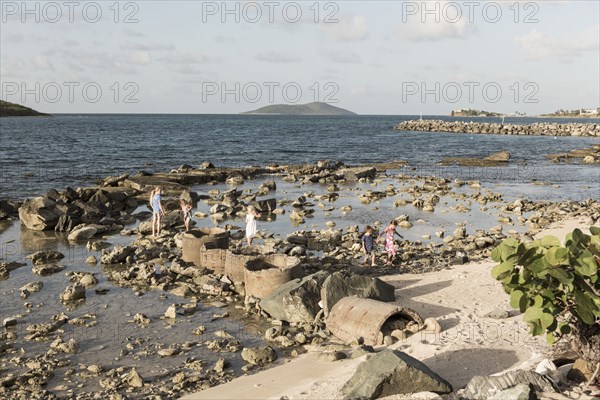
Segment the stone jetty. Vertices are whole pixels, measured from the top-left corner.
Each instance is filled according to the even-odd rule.
[[[410,120],[399,123],[394,129],[402,131],[435,132],[443,132],[477,134],[527,135],[556,136],[571,136],[594,137],[600,137],[600,123],[565,123],[567,124],[553,123],[515,124],[504,124],[500,123],[449,121],[434,120]]]

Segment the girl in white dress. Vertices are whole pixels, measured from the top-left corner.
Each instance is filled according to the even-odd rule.
[[[250,247],[255,236],[256,236],[257,230],[256,218],[261,216],[260,215],[253,206],[248,206],[247,210],[246,221],[246,237],[248,245]]]

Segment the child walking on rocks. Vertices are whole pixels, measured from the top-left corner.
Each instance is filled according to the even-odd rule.
[[[189,231],[189,226],[191,219],[191,215],[192,205],[190,204],[186,201],[182,199],[180,201],[180,205],[183,216],[184,223],[186,232]]]
[[[255,236],[256,236],[257,230],[256,218],[261,216],[260,215],[253,206],[248,206],[247,210],[246,221],[246,237],[248,245],[250,247]]]
[[[398,235],[401,239],[405,238],[396,231],[397,225],[396,220],[392,220],[390,223],[379,237],[378,240],[385,235],[385,250],[388,255],[386,266],[392,266],[392,263],[397,253],[395,239],[395,235]]]
[[[368,265],[368,259],[370,254],[371,260],[371,266],[374,267],[376,266],[375,261],[374,240],[373,235],[373,228],[370,226],[366,226],[366,227],[361,240],[362,244],[362,251],[364,255],[363,263],[364,267]]]
[[[152,224],[152,237],[156,237],[160,234],[161,224],[161,217],[164,216],[164,212],[161,201],[162,197],[162,189],[159,185],[150,193],[150,204],[153,211]]]

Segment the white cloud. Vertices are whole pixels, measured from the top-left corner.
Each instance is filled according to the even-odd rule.
[[[332,40],[339,41],[356,41],[363,40],[369,37],[369,33],[366,24],[365,17],[361,16],[353,16],[350,21],[340,21],[337,23],[321,24],[320,29],[328,35]]]
[[[563,62],[568,62],[575,58],[582,56],[585,52],[598,52],[600,47],[600,25],[596,25],[578,34],[560,38],[552,37],[545,33],[534,30],[523,36],[517,37],[515,40],[527,54],[529,58],[534,60],[553,59],[557,59]]]
[[[220,43],[233,42],[235,41],[235,38],[231,36],[222,35],[218,35],[215,37],[215,41]]]
[[[129,61],[133,64],[140,65],[146,65],[150,64],[151,60],[151,59],[150,55],[148,51],[135,51],[131,53],[129,57]]]
[[[300,62],[301,58],[295,55],[288,53],[271,52],[265,53],[258,54],[255,58],[260,61],[268,62],[273,63],[289,63]]]
[[[350,64],[348,63],[357,64],[362,63],[362,60],[359,55],[351,50],[347,49],[345,50],[323,50],[319,53],[327,59],[335,63],[339,63]]]
[[[200,68],[200,65],[216,62],[220,62],[221,58],[212,58],[196,52],[175,52],[159,59],[158,60],[166,63],[171,71],[186,75],[198,75],[204,73],[204,68]]]
[[[146,37],[147,35],[140,32],[138,32],[129,28],[125,28],[123,31],[125,35],[125,36],[132,37]]]
[[[476,33],[477,29],[473,22],[470,22],[466,15],[458,14],[457,10],[454,14],[450,11],[428,14],[424,14],[423,11],[414,14],[408,14],[404,16],[405,20],[395,28],[396,33],[406,40],[427,41],[435,41],[445,39],[464,39],[468,36]],[[455,2],[443,1],[438,1],[434,3],[439,10],[445,10],[447,5],[449,10],[453,10],[457,7],[451,5]]]
[[[148,51],[171,51],[175,50],[175,46],[173,44],[163,45],[165,44],[154,43],[144,44],[129,42],[127,42],[119,46],[123,49],[135,50]]]
[[[48,60],[46,56],[42,55],[37,55],[33,60],[33,64],[36,69],[41,70],[55,70],[55,69],[52,63]]]

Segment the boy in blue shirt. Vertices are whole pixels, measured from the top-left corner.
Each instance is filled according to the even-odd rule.
[[[371,257],[371,266],[374,267],[376,266],[375,261],[374,240],[373,235],[373,228],[370,226],[366,226],[365,231],[363,235],[361,240],[362,244],[362,251],[364,255],[363,265],[366,266],[368,265],[368,260],[369,254]]]

